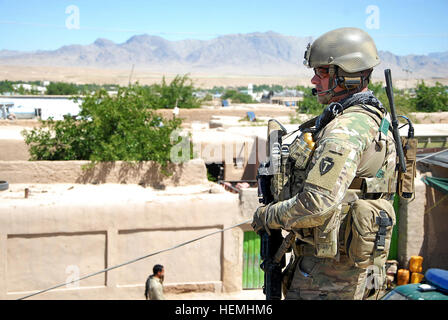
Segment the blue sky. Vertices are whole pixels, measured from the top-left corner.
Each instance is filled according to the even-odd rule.
[[[192,39],[209,39],[225,34],[273,31],[287,35],[316,37],[334,28],[350,26],[364,29],[373,37],[379,50],[387,50],[399,55],[448,51],[448,0],[391,0],[387,1],[361,0],[329,1],[278,0],[274,1],[254,0],[237,1],[191,0],[130,0],[126,1],[84,0],[0,0],[0,50],[4,49],[28,51],[33,50],[52,50],[68,44],[90,44],[98,38],[106,38],[121,44],[133,35],[146,33],[161,36],[169,40]],[[73,11],[67,14],[66,10],[71,4],[79,8],[79,29],[67,29],[67,19],[70,26],[74,26]],[[368,6],[374,6],[372,11],[366,12]]]

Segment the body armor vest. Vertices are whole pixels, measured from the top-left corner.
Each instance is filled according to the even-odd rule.
[[[301,229],[296,232],[299,239],[314,246],[314,255],[319,257],[334,258],[340,252],[347,253],[347,242],[351,241],[346,229],[348,228],[346,218],[353,203],[358,199],[378,200],[382,199],[388,203],[396,189],[396,172],[395,167],[391,170],[389,163],[396,161],[395,144],[392,136],[384,125],[387,121],[384,115],[376,108],[364,105],[355,105],[346,109],[343,113],[356,112],[363,113],[371,117],[378,124],[378,133],[362,155],[355,177],[342,203],[339,207],[340,213],[329,219],[323,228],[327,230],[328,224],[335,224],[332,230],[326,234],[322,232],[322,228]],[[280,168],[272,177],[271,190],[275,202],[287,200],[291,198],[302,191],[309,171],[309,164],[313,154],[313,146],[306,137],[307,131],[282,137],[282,143],[272,152],[271,157],[277,158]],[[318,146],[324,130],[314,133],[315,145]]]

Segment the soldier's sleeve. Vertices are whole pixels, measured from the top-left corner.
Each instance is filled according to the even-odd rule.
[[[269,228],[276,229],[282,228],[288,230],[300,228],[310,228],[322,225],[338,209],[347,190],[355,176],[362,154],[374,139],[378,131],[378,126],[369,116],[359,113],[347,113],[333,120],[326,128],[312,157],[306,181],[302,192],[288,200],[277,203],[271,206],[267,214],[267,224]]]

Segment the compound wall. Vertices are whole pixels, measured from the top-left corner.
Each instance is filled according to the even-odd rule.
[[[0,175],[11,182],[10,190],[0,193],[0,299],[14,299],[134,259],[228,227],[249,219],[253,212],[243,213],[238,195],[225,192],[221,187],[207,183],[204,161],[194,160],[184,165],[182,170],[178,167],[174,168],[175,174],[159,183],[159,188],[143,187],[136,184],[79,184],[68,174],[57,179],[55,175],[36,175],[27,171],[31,168],[34,173],[41,165],[44,172],[48,169],[48,163],[11,164],[7,173],[4,169],[4,163],[0,163]],[[37,299],[143,299],[144,283],[154,264],[160,263],[166,268],[165,287],[167,292],[203,291],[220,292],[233,292],[242,290],[242,256],[243,230],[246,226],[219,233],[187,245],[84,280],[77,284],[67,285],[35,297]],[[63,163],[53,162],[53,168],[71,167],[75,173],[83,163]],[[117,163],[115,170],[110,170],[111,176],[105,175],[105,182],[114,181],[114,171],[122,165]],[[29,197],[25,199],[24,188],[30,189]],[[158,185],[148,177],[147,185]],[[133,181],[132,174],[125,181]]]

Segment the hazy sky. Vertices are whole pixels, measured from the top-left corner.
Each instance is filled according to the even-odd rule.
[[[228,1],[210,0],[130,0],[126,1],[84,0],[0,0],[0,49],[19,50],[52,50],[68,44],[90,44],[98,38],[106,38],[118,43],[124,42],[133,35],[146,33],[161,36],[170,40],[193,39],[210,39],[224,34],[275,31],[286,35],[303,36],[317,36],[334,28],[351,26],[364,29],[373,37],[379,50],[387,50],[399,55],[448,51],[448,0],[394,0],[382,1],[366,0],[325,1],[282,0],[268,1],[262,0]]]

